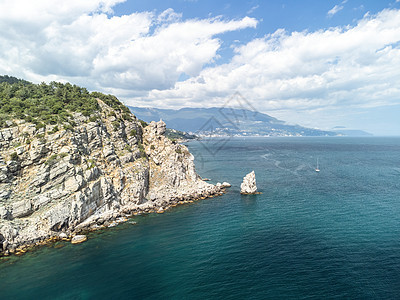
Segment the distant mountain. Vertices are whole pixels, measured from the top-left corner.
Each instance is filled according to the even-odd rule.
[[[338,135],[334,132],[317,130],[296,125],[289,125],[282,121],[263,113],[253,111],[244,109],[224,108],[183,108],[178,110],[168,109],[129,107],[132,112],[139,118],[147,122],[162,120],[166,122],[167,126],[174,129],[199,135],[217,135],[260,136],[333,136]]]
[[[335,132],[336,132],[340,135],[355,137],[360,137],[373,136],[373,134],[367,132],[362,130],[355,130],[345,129],[341,129],[339,130],[335,130]]]

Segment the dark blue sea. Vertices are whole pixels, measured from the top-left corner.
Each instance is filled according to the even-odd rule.
[[[229,181],[233,186],[225,195],[173,208],[165,213],[135,217],[136,226],[128,222],[117,227],[90,234],[88,242],[80,245],[56,244],[22,256],[0,260],[0,299],[400,299],[400,138],[316,138],[239,138],[206,140],[188,143],[190,150],[195,154],[197,170],[202,176],[211,178],[213,182]],[[242,177],[252,170],[256,172],[257,184],[262,195],[243,196],[239,194]],[[315,171],[317,158],[319,162],[320,173]]]

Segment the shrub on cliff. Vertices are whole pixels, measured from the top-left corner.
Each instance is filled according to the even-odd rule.
[[[12,161],[18,161],[19,159],[19,157],[17,153],[16,152],[12,152],[14,153],[11,153],[10,158]]]
[[[142,120],[139,120],[139,121],[141,124],[143,128],[149,125],[148,124],[148,123]]]
[[[87,89],[68,83],[53,82],[49,83],[33,84],[26,81],[7,76],[0,76],[0,128],[7,127],[7,120],[16,119],[20,119],[37,124],[57,124],[72,121],[73,118],[70,112],[78,112],[88,117],[99,111],[100,108],[96,99],[98,98],[117,111],[123,114],[125,120],[132,120],[129,109],[114,96],[95,92],[90,93]]]

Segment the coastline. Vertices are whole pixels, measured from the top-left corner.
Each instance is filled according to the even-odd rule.
[[[110,107],[98,99],[101,110],[98,120],[92,121],[81,114],[74,114],[76,125],[72,130],[66,128],[55,130],[54,124],[38,129],[33,124],[25,122],[15,122],[15,126],[0,130],[0,190],[4,191],[0,194],[0,255],[23,254],[28,248],[59,240],[67,240],[80,233],[114,225],[134,214],[155,212],[160,213],[174,206],[222,194],[224,189],[221,184],[214,185],[204,182],[196,172],[194,164],[194,157],[184,145],[172,141],[165,137],[166,125],[161,121],[142,125],[133,115],[128,117]]]
[[[41,247],[50,245],[60,241],[71,242],[73,237],[82,234],[87,234],[91,232],[107,229],[128,221],[138,215],[156,213],[161,214],[168,210],[180,205],[189,204],[199,201],[221,196],[226,192],[226,187],[216,184],[214,188],[191,194],[170,198],[167,205],[158,205],[151,202],[150,203],[146,202],[135,207],[126,207],[119,212],[115,212],[111,213],[93,216],[77,226],[77,228],[69,234],[62,233],[40,238],[30,241],[26,241],[19,244],[15,244],[5,252],[0,252],[0,264],[2,258],[13,256],[21,256],[28,252],[32,252]]]

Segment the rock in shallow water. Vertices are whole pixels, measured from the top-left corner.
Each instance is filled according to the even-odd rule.
[[[252,172],[246,175],[243,179],[243,181],[241,185],[241,194],[255,194],[257,191],[256,182],[255,173],[253,170]]]
[[[223,188],[227,188],[231,187],[231,184],[227,182],[223,182],[222,185]]]
[[[72,238],[71,243],[73,244],[77,244],[85,242],[87,239],[86,235],[76,235],[76,236]]]

